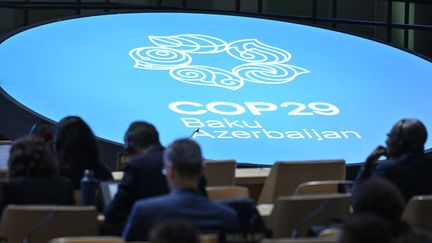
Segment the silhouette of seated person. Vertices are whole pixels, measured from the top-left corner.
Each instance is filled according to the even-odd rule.
[[[54,151],[54,133],[55,127],[53,124],[43,121],[36,123],[31,127],[29,135],[37,137],[40,139],[45,143],[46,143],[48,147]]]
[[[10,156],[8,162],[10,180],[1,186],[0,205],[1,213],[7,205],[12,204],[24,205],[29,204],[74,204],[74,189],[72,183],[66,178],[59,176],[59,168],[55,157],[47,146],[38,138],[28,136],[15,141],[10,150]]]
[[[165,177],[161,172],[164,166],[163,161],[163,151],[166,149],[161,145],[158,132],[154,125],[144,121],[136,121],[131,123],[124,136],[125,148],[128,154],[129,159],[124,169],[124,175],[118,187],[117,192],[112,201],[105,210],[105,218],[108,223],[120,225],[125,222],[135,201],[146,198],[161,195],[170,192]],[[206,181],[202,176],[199,187],[201,192],[205,191]]]
[[[425,127],[421,121],[414,119],[402,119],[394,125],[390,132],[386,141],[386,147],[382,146],[378,146],[369,156],[357,176],[355,186],[357,186],[367,179],[377,177],[383,177],[393,182],[401,191],[406,202],[413,196],[425,194],[432,194],[432,159],[425,155],[424,151],[424,147],[427,137],[427,132]],[[382,155],[388,158],[382,161],[378,160]]]
[[[149,239],[150,243],[200,243],[199,232],[197,228],[188,221],[184,220],[169,220],[156,224],[151,230],[149,235]]]
[[[392,243],[392,233],[389,224],[385,220],[378,216],[371,214],[361,214],[350,218],[344,222],[339,235],[337,238],[336,243]]]
[[[144,241],[147,239],[149,230],[156,224],[168,219],[184,219],[189,221],[203,233],[226,231],[235,229],[237,224],[237,216],[234,210],[217,202],[210,200],[199,192],[198,187],[198,181],[202,173],[202,160],[201,149],[197,143],[188,139],[181,139],[173,142],[164,153],[164,164],[166,172],[166,178],[171,191],[169,194],[141,200],[135,203],[128,218],[128,221],[123,231],[122,236],[128,241]]]
[[[232,198],[228,199],[219,200],[219,202],[235,210],[236,214],[237,214],[238,220],[237,230],[241,232],[257,232],[266,233],[268,230],[265,225],[264,221],[256,207],[256,204],[251,199],[247,198]]]
[[[129,159],[124,169],[124,175],[120,183],[116,194],[112,201],[105,210],[105,217],[107,222],[114,223],[121,223],[125,221],[135,201],[145,198],[165,194],[169,192],[165,177],[161,172],[163,168],[163,153],[164,149],[159,140],[159,133],[153,125],[144,121],[137,121],[130,124],[124,136],[125,148],[128,154]]]
[[[81,181],[85,170],[92,170],[96,179],[101,180],[112,180],[111,172],[101,163],[99,155],[99,150],[95,136],[90,128],[80,117],[73,116],[69,116],[62,119],[57,126],[54,138],[56,155],[60,163],[61,175],[68,177],[72,182],[76,190],[80,189]]]
[[[404,210],[405,204],[403,196],[398,188],[390,181],[384,178],[374,178],[363,183],[353,191],[353,207],[354,215],[352,220],[348,222],[348,226],[353,227],[357,229],[347,233],[354,234],[358,240],[367,237],[372,237],[372,239],[363,242],[372,242],[373,237],[378,237],[377,232],[370,228],[370,225],[359,225],[359,221],[368,224],[372,224],[376,223],[381,230],[383,235],[391,236],[391,242],[398,242],[402,243],[409,242],[431,242],[432,238],[425,232],[415,229],[401,219],[402,214]],[[351,226],[349,222],[353,223]],[[374,219],[373,217],[379,217]]]

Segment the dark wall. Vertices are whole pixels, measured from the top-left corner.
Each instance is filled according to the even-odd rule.
[[[40,116],[17,103],[12,99],[0,88],[0,117],[3,117],[0,120],[0,133],[2,137],[7,138],[13,140],[19,137],[26,135],[32,126],[34,124],[41,121],[47,121],[53,123],[47,119]],[[111,170],[115,170],[116,163],[117,153],[123,150],[121,144],[113,143],[102,139],[98,139],[99,145],[101,152],[101,159]]]
[[[2,134],[0,134],[0,140],[11,140]]]

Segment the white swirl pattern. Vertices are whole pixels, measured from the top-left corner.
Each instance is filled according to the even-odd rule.
[[[135,68],[157,70],[168,70],[182,66],[190,64],[192,60],[191,56],[189,54],[182,52],[166,48],[156,47],[143,47],[139,48],[136,48],[130,51],[129,54],[135,61]]]
[[[307,73],[310,71],[300,67],[287,64],[291,57],[290,53],[282,49],[267,45],[256,39],[249,39],[239,40],[228,43],[218,38],[210,36],[197,34],[181,34],[183,35],[163,36],[148,36],[149,40],[156,46],[141,47],[133,49],[129,53],[130,57],[135,60],[135,68],[151,70],[169,70],[171,77],[181,82],[196,85],[200,85],[209,86],[234,90],[238,90],[243,86],[245,81],[260,84],[282,84],[287,83],[293,80],[299,75]],[[223,53],[227,53],[230,57],[247,63],[235,67],[230,71],[220,68],[198,65],[189,65],[193,62],[191,54],[199,54],[197,55]]]
[[[177,80],[186,83],[197,85],[202,85],[218,87],[234,90],[240,89],[243,85],[243,80],[238,78],[238,76],[232,74],[232,73],[222,69],[204,66],[188,66],[186,67],[182,67],[170,70],[170,75]]]
[[[225,51],[227,44],[226,42],[220,39],[213,37],[204,35],[194,34],[183,34],[185,35],[165,36],[149,36],[149,40],[154,44],[160,47],[173,49],[179,51],[190,53],[203,54],[208,54],[217,53]]]
[[[238,66],[233,69],[233,73],[242,78],[246,81],[255,83],[266,84],[280,84],[287,83],[295,79],[298,75],[303,74],[310,71],[295,66],[284,64],[278,64],[256,63],[251,64],[246,64]]]
[[[256,62],[263,63],[283,63],[289,61],[291,57],[291,54],[281,49],[264,44],[259,41],[255,39],[247,39],[235,41],[230,43],[227,49],[227,53],[234,58],[247,62],[251,62],[256,63]]]

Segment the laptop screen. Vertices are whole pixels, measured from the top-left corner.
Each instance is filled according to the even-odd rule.
[[[8,164],[9,155],[9,151],[12,145],[12,142],[10,141],[0,141],[0,171],[6,171],[8,168],[7,164]]]
[[[121,182],[117,181],[103,181],[100,183],[100,187],[103,199],[104,205],[106,207],[108,206],[113,199],[114,197],[117,192],[118,184]]]

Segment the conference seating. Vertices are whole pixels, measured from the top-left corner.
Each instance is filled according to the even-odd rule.
[[[272,230],[274,238],[289,237],[295,236],[298,237],[303,237],[307,235],[307,231],[312,226],[322,226],[329,223],[342,220],[350,216],[351,206],[351,195],[347,194],[322,194],[320,195],[302,195],[282,197],[278,198],[274,206],[268,221],[268,227]]]
[[[336,241],[334,240],[326,239],[316,238],[282,238],[278,239],[265,239],[260,243],[332,243]]]
[[[279,196],[288,196],[293,195],[298,185],[304,182],[318,180],[345,180],[345,160],[311,160],[309,161],[288,161],[284,162],[280,161],[273,164],[270,174],[266,179],[258,201],[259,204],[264,204],[273,203]]]
[[[219,242],[219,238],[217,234],[203,234],[198,238],[200,238],[200,242],[203,243],[217,243]]]
[[[298,185],[293,195],[314,194],[338,193],[350,193],[354,182],[349,180],[325,180],[323,181],[310,181],[302,183]]]
[[[123,176],[124,176],[124,172],[122,171],[112,171],[111,173],[114,180],[118,181],[122,180]]]
[[[324,230],[319,233],[318,238],[322,239],[335,240],[340,236],[341,232],[341,228],[339,227],[334,227],[332,228],[328,228]]]
[[[402,216],[403,221],[404,220],[416,228],[427,231],[432,232],[432,195],[421,195],[412,197],[406,206]]]
[[[206,178],[207,182],[207,186],[230,186],[234,185],[235,181],[235,174],[236,164],[235,160],[205,160],[203,164],[203,172]]]
[[[201,243],[219,243],[219,238],[218,234],[203,234],[199,236],[199,238]],[[130,243],[151,243],[148,241],[144,241],[146,242],[139,241],[141,242],[127,242]]]
[[[98,234],[97,212],[95,206],[70,206],[48,205],[8,205],[2,215],[0,222],[0,237],[6,237],[9,243],[20,243],[26,240],[32,243],[45,243],[54,238],[70,236],[89,236]]]
[[[49,241],[49,243],[125,243],[125,242],[122,237],[110,236],[79,236],[77,237],[66,237],[56,238]]]
[[[239,186],[215,186],[213,187],[206,187],[207,194],[209,199],[216,200],[226,199],[233,198],[249,198],[249,192],[247,187]]]

